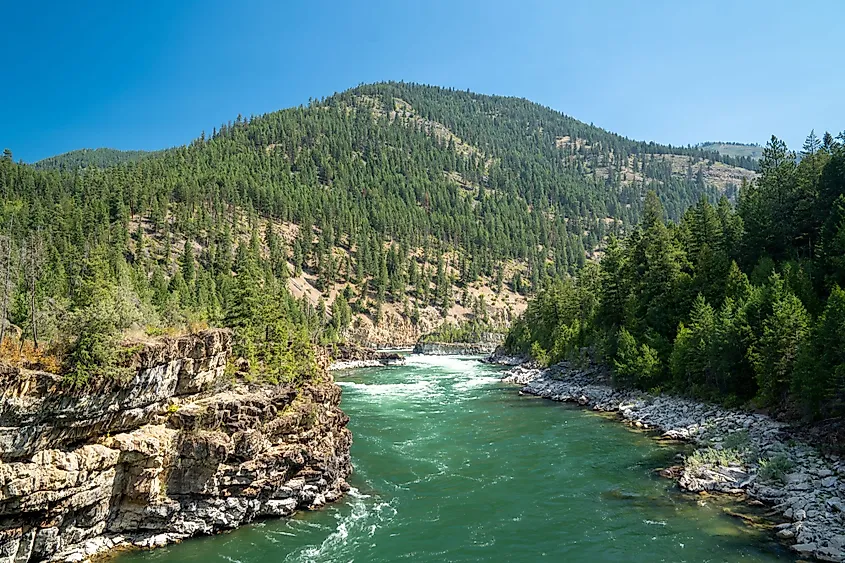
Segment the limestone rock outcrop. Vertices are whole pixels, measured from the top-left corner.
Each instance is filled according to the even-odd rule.
[[[405,358],[399,354],[394,352],[387,352],[374,349],[349,343],[331,345],[327,349],[327,353],[331,360],[327,369],[332,370],[336,370],[371,367],[383,367],[388,366],[401,365],[405,363]]]
[[[132,359],[128,379],[103,381],[81,389],[68,389],[55,374],[5,368],[0,375],[3,391],[0,397],[0,563],[23,563],[39,561],[81,561],[118,546],[156,547],[199,534],[208,534],[235,527],[259,517],[291,515],[296,509],[316,507],[339,498],[347,487],[345,479],[350,472],[348,417],[339,409],[340,391],[329,375],[300,387],[239,383],[224,374],[231,349],[231,335],[226,330],[210,330],[196,335],[162,339],[139,347]]]
[[[476,342],[434,342],[418,341],[413,350],[414,354],[436,355],[487,356],[494,352],[497,347],[501,344],[502,338],[500,334],[490,333],[487,337],[480,341]]]

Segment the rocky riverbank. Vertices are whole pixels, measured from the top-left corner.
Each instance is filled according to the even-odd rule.
[[[156,547],[197,535],[216,533],[262,517],[288,516],[298,509],[317,507],[339,498],[347,488],[345,478],[351,473],[349,420],[339,408],[340,390],[328,374],[299,387],[239,382],[224,373],[231,350],[231,335],[225,330],[212,330],[196,335],[163,339],[137,347],[126,379],[108,379],[81,389],[67,388],[55,374],[4,367],[0,377],[0,563],[47,561],[80,562],[117,547]]]
[[[386,352],[349,343],[331,345],[327,350],[330,361],[327,369],[331,371],[349,369],[401,365],[405,364],[405,358],[396,352]]]
[[[511,354],[505,351],[503,345],[498,345],[489,356],[485,357],[482,361],[486,363],[507,366],[521,366],[525,368],[533,368],[538,367],[532,363],[530,358],[523,355]],[[518,382],[516,381],[508,381],[511,382]]]
[[[414,354],[437,355],[451,355],[466,356],[487,355],[494,351],[497,343],[493,342],[464,343],[450,342],[417,342],[413,350]]]
[[[663,395],[655,396],[640,391],[613,388],[608,371],[596,366],[580,369],[567,363],[562,363],[545,370],[517,367],[507,372],[504,380],[523,385],[522,392],[558,401],[572,402],[592,410],[618,413],[623,420],[638,428],[658,431],[666,438],[688,441],[696,446],[696,450],[686,457],[682,466],[666,469],[665,474],[677,479],[680,486],[687,491],[741,494],[772,507],[772,517],[783,521],[774,530],[798,555],[824,561],[845,562],[845,461],[836,455],[824,455],[797,437],[790,427],[763,414],[740,412],[677,397]]]

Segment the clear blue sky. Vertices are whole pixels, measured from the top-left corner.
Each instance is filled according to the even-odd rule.
[[[680,144],[709,140],[766,141],[774,132],[796,149],[811,128],[836,132],[845,128],[844,1],[806,0],[802,3],[772,0],[708,1],[482,1],[440,0],[379,2],[339,0],[291,2],[275,1],[129,1],[121,2],[9,2],[0,11],[0,51],[3,61],[0,86],[0,148],[10,147],[16,157],[31,161],[76,148],[105,146],[123,149],[153,149],[183,144],[227,120],[297,105],[367,81],[402,80],[456,87],[486,93],[523,96],[632,138]]]

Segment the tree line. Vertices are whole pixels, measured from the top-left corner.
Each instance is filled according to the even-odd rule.
[[[845,135],[818,137],[811,132],[798,155],[774,136],[763,151],[758,179],[741,187],[735,209],[724,197],[714,204],[704,197],[686,211],[679,222],[667,222],[663,207],[653,191],[645,196],[643,222],[625,238],[611,237],[599,264],[588,264],[577,276],[558,279],[541,292],[509,333],[506,346],[528,353],[544,362],[584,358],[589,354],[611,367],[618,383],[648,389],[665,389],[735,404],[751,403],[781,410],[796,416],[829,416],[845,414],[845,232]]]

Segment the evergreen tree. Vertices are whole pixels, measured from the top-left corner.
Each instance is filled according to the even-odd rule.
[[[789,388],[799,349],[804,345],[810,322],[809,316],[798,298],[790,293],[786,294],[773,303],[772,315],[765,321],[759,351],[754,351],[753,358],[761,399],[768,404],[773,404],[781,400],[784,394]]]
[[[810,332],[809,337],[801,343],[796,366],[796,375],[792,384],[792,391],[803,400],[804,404],[812,414],[836,415],[845,412],[845,333],[842,329],[845,325],[845,291],[834,285],[828,300],[824,312]]]

